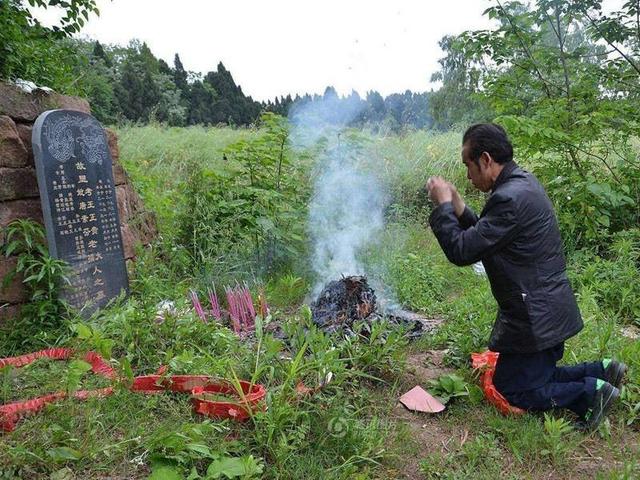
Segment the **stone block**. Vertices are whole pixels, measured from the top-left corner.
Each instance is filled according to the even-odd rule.
[[[121,226],[121,232],[123,244],[124,254],[125,259],[133,259],[135,256],[135,247],[139,242],[130,226],[123,223]]]
[[[35,198],[33,199],[26,199],[4,202],[0,202],[0,229],[2,229],[14,220],[27,218],[32,219],[42,224],[43,222],[41,203],[39,198]]]
[[[128,204],[128,194],[130,189],[128,185],[117,185],[115,189],[116,191],[116,196],[119,218],[121,223],[127,223],[130,216],[130,208]]]
[[[115,132],[112,129],[106,128],[105,131],[107,137],[107,141],[110,152],[114,163],[119,162],[120,157],[117,136]]]
[[[16,125],[18,133],[27,152],[28,156],[27,161],[27,165],[30,166],[35,167],[32,145],[32,124],[17,123]]]
[[[86,113],[90,113],[90,108],[88,102],[84,99],[77,97],[66,96],[53,92],[48,92],[41,89],[37,89],[31,92],[27,92],[20,88],[14,85],[0,82],[0,114],[9,116],[15,120],[22,122],[34,122],[39,115],[47,110],[60,109],[78,110]]]
[[[142,244],[146,246],[152,243],[156,238],[158,234],[156,217],[154,213],[150,211],[145,211],[140,213],[138,217],[139,223],[137,226]]]
[[[0,167],[13,167],[15,168],[28,166],[28,152],[20,136],[13,120],[7,116],[0,116]]]
[[[17,263],[17,257],[11,257],[7,258],[3,256],[0,260],[0,304],[9,303],[20,303],[28,300],[28,296],[24,285],[22,281],[24,277],[20,274],[16,274],[6,287],[3,287],[5,279],[15,268]]]
[[[117,140],[117,136],[113,130],[109,129],[105,129],[109,148],[112,157],[113,163],[113,169],[114,185],[122,185],[128,182],[128,178],[125,171],[120,162],[120,157],[118,144]]]
[[[114,163],[112,167],[112,171],[114,179],[114,183],[116,186],[121,185],[128,183],[128,177],[122,165],[118,162],[119,163]]]
[[[4,304],[0,303],[0,324],[7,321],[17,318],[20,312],[22,305],[18,304]]]
[[[0,201],[13,200],[36,197],[40,196],[39,195],[38,187],[35,169],[31,168],[0,168]]]
[[[157,237],[157,229],[155,215],[151,212],[145,210],[140,198],[132,188],[130,184],[127,184],[116,187],[116,193],[118,209],[118,213],[120,218],[125,258],[133,258],[135,251],[135,245],[140,244],[147,246]]]

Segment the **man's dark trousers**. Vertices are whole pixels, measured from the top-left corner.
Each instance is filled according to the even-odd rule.
[[[564,350],[564,343],[540,352],[525,354],[500,353],[494,377],[494,385],[512,405],[531,411],[542,411],[554,408],[568,408],[582,418],[591,405],[595,397],[597,379],[604,379],[604,368],[601,362],[583,363],[571,366],[556,366],[556,362],[562,358]]]

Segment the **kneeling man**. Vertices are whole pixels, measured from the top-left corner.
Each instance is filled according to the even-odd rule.
[[[622,363],[609,360],[559,367],[555,364],[563,357],[564,341],[578,333],[584,325],[566,273],[566,266],[559,229],[552,205],[544,189],[535,177],[514,163],[512,145],[504,129],[497,124],[478,124],[470,127],[463,136],[462,159],[467,169],[467,177],[477,189],[490,194],[479,217],[468,208],[453,185],[439,177],[430,177],[427,187],[430,198],[437,205],[430,217],[430,225],[444,253],[452,263],[463,267],[482,260],[498,307],[498,313],[490,339],[489,349],[500,353],[494,377],[495,386],[511,404],[527,410],[540,411],[558,407],[570,409],[578,415],[588,429],[596,428],[620,394],[619,389],[626,367]]]

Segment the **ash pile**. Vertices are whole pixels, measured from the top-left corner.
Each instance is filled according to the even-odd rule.
[[[368,284],[366,277],[362,276],[349,276],[329,282],[311,305],[312,317],[313,322],[327,333],[337,332],[341,331],[348,334],[354,334],[354,323],[362,322],[365,330],[370,330],[371,323],[385,321],[407,327],[409,337],[418,337],[424,334],[433,332],[441,322],[435,319],[428,319],[415,313],[400,309],[382,312],[378,308],[376,295],[374,291]]]

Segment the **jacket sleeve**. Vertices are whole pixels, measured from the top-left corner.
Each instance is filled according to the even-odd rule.
[[[459,223],[463,230],[465,230],[477,223],[478,219],[477,215],[466,205],[463,213],[458,219]]]
[[[470,265],[494,253],[499,250],[513,239],[520,229],[513,201],[508,198],[490,197],[483,216],[473,225],[465,230],[456,216],[452,202],[442,203],[433,211],[430,217],[430,225],[442,249],[449,260],[459,266]]]

